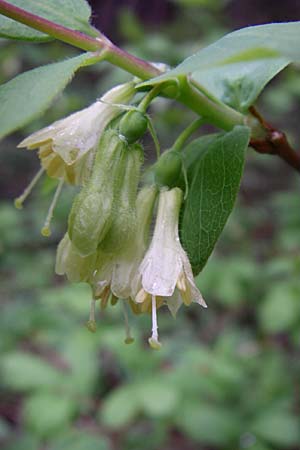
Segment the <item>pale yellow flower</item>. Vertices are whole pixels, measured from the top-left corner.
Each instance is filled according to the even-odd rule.
[[[39,149],[39,155],[42,166],[50,177],[62,179],[69,183],[78,185],[83,184],[89,175],[93,162],[95,150],[99,141],[101,135],[111,120],[115,118],[120,112],[120,104],[126,104],[132,99],[135,93],[134,82],[129,82],[117,86],[108,91],[105,95],[90,106],[80,111],[76,112],[65,118],[55,122],[51,125],[32,134],[21,142],[18,147],[26,147],[29,149]]]

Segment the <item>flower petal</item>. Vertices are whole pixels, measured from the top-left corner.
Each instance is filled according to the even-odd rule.
[[[188,257],[184,250],[182,249],[184,256],[182,256],[183,264],[183,269],[185,277],[189,285],[189,288],[192,301],[199,304],[204,307],[207,308],[207,307],[206,303],[201,294],[194,281],[191,265],[189,261]]]
[[[176,318],[176,316],[177,312],[182,304],[182,300],[179,292],[176,288],[174,294],[170,297],[165,298],[165,299],[167,306],[171,313],[174,318]]]

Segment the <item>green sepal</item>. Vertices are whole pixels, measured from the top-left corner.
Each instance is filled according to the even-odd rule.
[[[166,186],[171,188],[177,185],[177,183],[182,171],[182,156],[180,152],[176,150],[171,149],[164,152],[159,159],[155,165],[154,169],[155,175],[155,182],[160,186]]]
[[[138,182],[139,184],[141,166],[143,162],[143,149],[141,145],[137,144],[131,144],[123,151],[124,162],[120,169],[120,173],[115,176],[120,181],[115,190],[115,199],[113,207],[111,226],[107,234],[101,243],[99,247],[103,252],[121,252],[126,250],[131,243],[137,230],[136,229],[137,218],[136,215],[136,205]]]
[[[141,112],[136,110],[132,110],[125,113],[120,122],[119,128],[120,134],[126,138],[128,144],[132,144],[141,138],[145,133],[147,129],[148,125],[148,121],[146,116]]]
[[[68,233],[73,244],[81,256],[87,256],[96,251],[98,246],[108,231],[111,225],[115,188],[119,176],[122,171],[124,158],[123,151],[127,145],[125,141],[121,140],[115,130],[109,129],[104,132],[100,140],[91,176],[87,184],[77,196],[74,201],[72,207],[69,217]]]

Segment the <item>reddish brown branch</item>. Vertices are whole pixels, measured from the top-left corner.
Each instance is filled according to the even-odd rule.
[[[295,151],[290,145],[285,134],[281,131],[277,130],[263,119],[254,107],[250,107],[250,112],[255,116],[266,131],[266,136],[262,139],[256,139],[254,138],[250,140],[250,144],[256,152],[263,154],[277,155],[293,168],[300,173],[300,153]]]

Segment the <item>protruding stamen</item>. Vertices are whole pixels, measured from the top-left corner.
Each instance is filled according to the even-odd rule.
[[[18,209],[22,209],[23,205],[24,202],[31,192],[41,177],[44,172],[45,169],[42,167],[36,174],[29,184],[24,190],[22,194],[14,200],[15,207]]]
[[[86,325],[89,331],[93,332],[94,333],[96,332],[96,328],[95,311],[95,306],[96,300],[94,299],[92,299],[90,308],[90,312],[89,319]]]
[[[158,332],[157,317],[156,302],[156,298],[153,294],[152,297],[152,333],[151,337],[148,340],[150,346],[154,349],[158,350],[161,348],[161,344],[159,341]]]
[[[52,201],[50,205],[46,219],[43,227],[41,230],[41,234],[46,237],[48,237],[51,235],[51,231],[50,226],[53,215],[54,210],[60,194],[64,183],[64,179],[61,179],[57,187]]]
[[[186,291],[186,281],[182,273],[178,276],[178,278],[176,283],[176,287],[181,291]]]
[[[105,310],[110,299],[111,294],[110,287],[111,286],[106,286],[101,295],[100,306],[101,311],[103,311]]]
[[[186,306],[189,306],[191,304],[192,300],[192,298],[191,291],[184,274],[182,273],[181,273],[178,278],[176,285],[176,286],[179,290],[180,291],[183,302]]]
[[[123,312],[125,325],[125,332],[126,336],[124,340],[125,345],[126,344],[130,344],[134,342],[134,338],[132,337],[130,327],[128,314],[127,307],[125,303],[125,300],[123,300],[122,303]]]

